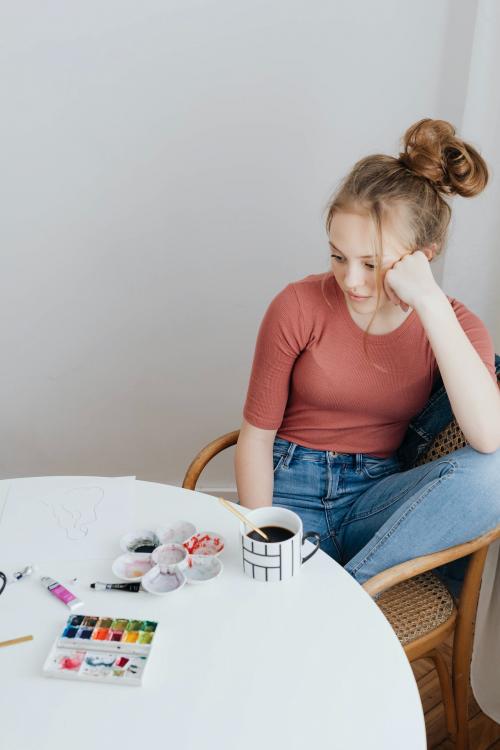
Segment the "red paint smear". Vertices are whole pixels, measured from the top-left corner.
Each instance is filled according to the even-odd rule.
[[[223,546],[219,537],[212,537],[208,534],[202,535],[204,536],[196,535],[182,545],[185,547],[189,554],[210,554],[214,552],[219,552]]]
[[[65,657],[60,663],[61,669],[73,670],[77,669],[81,665],[82,659],[80,658],[75,658]]]

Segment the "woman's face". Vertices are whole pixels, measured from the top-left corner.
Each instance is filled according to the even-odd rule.
[[[347,212],[336,212],[333,217],[330,228],[329,242],[331,253],[331,265],[336,281],[344,293],[348,307],[358,314],[372,315],[376,308],[377,291],[376,286],[375,258],[373,254],[373,225],[369,217],[360,214]],[[383,243],[382,282],[387,271],[407,252],[395,235],[386,226],[382,231]],[[382,289],[379,308],[379,312],[387,312],[396,309]]]

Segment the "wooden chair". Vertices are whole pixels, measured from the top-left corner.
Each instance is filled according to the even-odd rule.
[[[395,631],[410,662],[425,657],[432,659],[437,671],[442,693],[448,732],[455,741],[457,750],[468,750],[468,697],[474,626],[481,579],[489,545],[500,537],[500,526],[469,542],[399,564],[378,574],[364,584],[365,591],[372,595]],[[182,487],[194,490],[201,472],[209,461],[223,450],[237,443],[239,430],[219,436],[202,449],[192,461],[184,478]],[[452,421],[435,439],[425,454],[417,462],[417,466],[429,462],[467,445],[464,437],[456,421]],[[447,563],[471,555],[458,603],[432,569]],[[452,672],[450,676],[446,662],[439,648],[453,634]]]

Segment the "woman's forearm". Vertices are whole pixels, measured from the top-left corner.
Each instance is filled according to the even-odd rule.
[[[439,293],[423,299],[416,309],[432,348],[455,417],[466,439],[473,448],[481,452],[493,452],[500,447],[500,396],[498,388],[480,357],[470,342],[458,321],[451,305],[443,292],[439,289]]]
[[[273,496],[273,436],[262,437],[255,434],[255,429],[246,429],[242,428],[236,448],[235,457],[235,471],[238,494],[240,504],[248,508],[254,508],[271,505]]]

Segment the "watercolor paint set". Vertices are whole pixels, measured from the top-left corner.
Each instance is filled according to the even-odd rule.
[[[133,686],[142,684],[143,675],[151,650],[158,623],[153,621],[74,614],[69,616],[61,634],[56,640],[42,670],[46,676],[60,678],[103,682]]]

